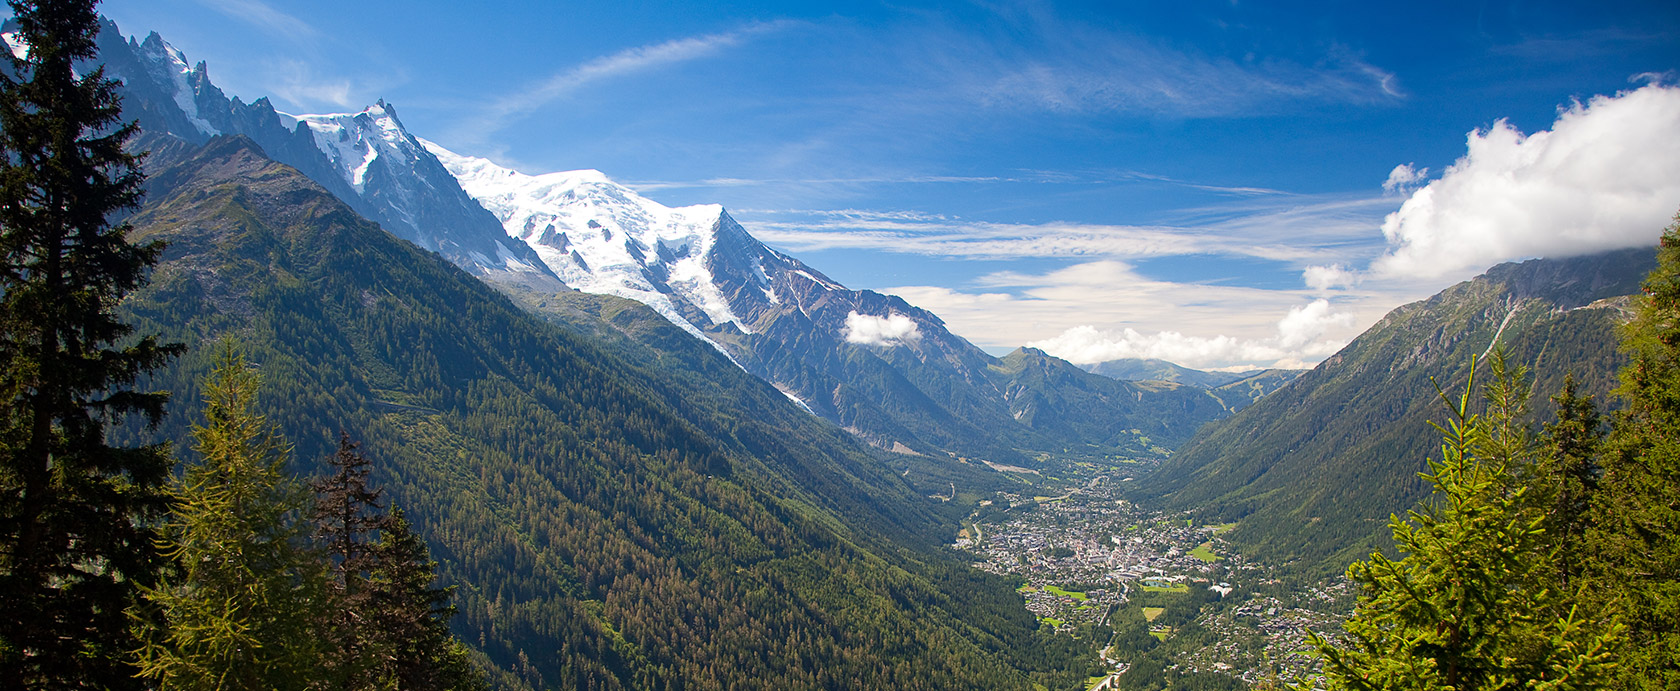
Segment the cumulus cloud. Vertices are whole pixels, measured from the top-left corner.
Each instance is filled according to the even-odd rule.
[[[1422,182],[1427,178],[1428,168],[1415,169],[1411,163],[1397,165],[1390,173],[1382,187],[1385,193],[1393,194],[1400,193],[1410,193]]]
[[[1130,328],[1102,330],[1090,325],[1073,327],[1052,338],[1027,344],[1074,363],[1084,364],[1131,358],[1163,359],[1192,368],[1214,369],[1229,368],[1244,369],[1262,366],[1289,368],[1306,367],[1339,350],[1347,342],[1326,336],[1331,329],[1351,327],[1355,321],[1353,315],[1334,311],[1328,300],[1320,299],[1293,307],[1275,324],[1275,334],[1266,338],[1240,338],[1227,335],[1197,336],[1169,330],[1147,333]]]
[[[1435,180],[1415,191],[1381,226],[1390,248],[1372,264],[1372,275],[1381,278],[1431,278],[1468,276],[1499,262],[1539,256],[1562,257],[1620,248],[1653,245],[1680,204],[1680,87],[1652,84],[1613,96],[1599,96],[1561,110],[1551,129],[1525,135],[1505,120],[1467,136],[1467,153]]]
[[[861,314],[855,311],[850,311],[846,319],[844,331],[847,342],[868,345],[893,346],[915,342],[921,338],[919,327],[916,322],[909,317],[901,314],[892,313],[885,317]]]
[[[1329,301],[1325,299],[1318,299],[1306,305],[1295,307],[1278,322],[1275,342],[1279,347],[1297,354],[1309,357],[1322,357],[1331,354],[1343,344],[1322,339],[1325,332],[1335,326],[1351,326],[1353,321],[1352,315],[1332,311]]]
[[[1307,267],[1303,272],[1303,283],[1317,293],[1326,293],[1338,288],[1352,287],[1357,282],[1357,273],[1339,264],[1326,266],[1316,265]]]

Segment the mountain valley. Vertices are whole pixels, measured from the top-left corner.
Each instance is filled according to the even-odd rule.
[[[1327,666],[1306,640],[1355,620],[1375,589],[1347,564],[1398,553],[1390,518],[1433,505],[1453,400],[1494,419],[1485,364],[1496,351],[1530,370],[1506,427],[1466,443],[1478,453],[1522,437],[1511,458],[1555,458],[1553,430],[1574,410],[1553,402],[1567,379],[1622,425],[1633,331],[1660,256],[1648,247],[1498,264],[1429,298],[1400,306],[1313,368],[1204,371],[1145,357],[1076,364],[1039,347],[981,349],[936,314],[894,294],[849,287],[759,238],[719,203],[669,207],[593,169],[532,175],[451,150],[408,129],[386,100],[351,113],[293,114],[227,94],[158,33],[131,39],[101,17],[96,46],[134,130],[126,150],[144,153],[141,201],[117,215],[131,241],[159,252],[145,283],[111,305],[139,333],[186,345],[179,356],[142,374],[140,388],[169,393],[161,424],[114,412],[105,435],[118,447],[166,442],[177,464],[194,462],[206,424],[215,343],[237,343],[263,384],[254,409],[284,437],[288,473],[321,478],[342,437],[358,440],[390,507],[400,507],[432,556],[462,652],[493,689],[1206,689],[1216,691],[1324,683]],[[22,64],[21,27],[9,19],[0,32]],[[1538,475],[1510,481],[1541,492]]]

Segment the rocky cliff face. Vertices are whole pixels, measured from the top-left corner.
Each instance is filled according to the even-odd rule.
[[[115,23],[104,21],[97,43],[108,74],[122,82],[125,116],[136,120],[154,143],[167,136],[197,147],[217,135],[243,135],[254,141],[269,156],[296,169],[393,234],[438,253],[475,274],[558,289],[560,284],[524,244],[507,240],[499,222],[461,190],[451,175],[402,127],[394,108],[382,102],[353,115],[295,116],[278,112],[266,97],[248,104],[225,95],[212,81],[206,63],[193,64],[154,31],[143,40],[124,39]]]

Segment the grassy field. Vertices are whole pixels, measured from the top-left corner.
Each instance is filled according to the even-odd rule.
[[[1143,615],[1147,621],[1152,622],[1165,611],[1165,607],[1143,607],[1142,609]]]
[[[1187,584],[1176,584],[1169,587],[1161,587],[1149,585],[1143,585],[1142,588],[1145,592],[1184,593],[1189,593],[1189,588]]]
[[[1051,585],[1044,588],[1044,591],[1053,595],[1060,597],[1070,597],[1077,600],[1086,600],[1088,596],[1085,592],[1072,591],[1068,591],[1056,586]]]
[[[1226,533],[1234,529],[1238,524],[1234,522],[1226,523],[1213,526],[1213,534],[1217,535]]]
[[[1223,559],[1211,550],[1211,542],[1205,542],[1189,552],[1190,555],[1205,562],[1212,563]]]

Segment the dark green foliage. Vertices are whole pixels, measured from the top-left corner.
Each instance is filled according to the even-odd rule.
[[[396,509],[381,523],[380,538],[370,558],[372,569],[368,592],[366,629],[370,632],[370,648],[375,652],[372,678],[380,682],[354,688],[379,689],[385,683],[395,683],[395,688],[416,691],[467,691],[486,688],[482,674],[472,666],[466,647],[452,636],[446,623],[456,610],[449,603],[452,589],[435,587],[436,562],[432,561],[423,540],[414,534],[401,509]]]
[[[1002,358],[988,370],[1008,397],[1010,415],[1019,423],[1053,441],[1051,451],[1060,456],[1139,459],[1161,459],[1193,435],[1202,424],[1228,414],[1224,403],[1203,388],[1164,381],[1127,382],[1094,375],[1038,349],[1020,348]]]
[[[1397,308],[1331,359],[1228,419],[1211,424],[1139,484],[1143,494],[1164,500],[1168,508],[1199,510],[1206,521],[1243,520],[1227,537],[1248,555],[1328,575],[1387,543],[1386,517],[1427,497],[1431,488],[1418,477],[1431,450],[1427,435],[1418,434],[1433,413],[1432,376],[1457,386],[1466,378],[1466,362],[1487,352],[1496,338],[1515,359],[1533,364],[1537,402],[1558,389],[1565,374],[1572,372],[1581,392],[1608,393],[1619,362],[1615,335],[1620,303],[1605,298],[1630,294],[1651,264],[1650,250],[1636,249],[1585,257],[1502,265],[1429,299]]]
[[[1554,398],[1556,421],[1546,424],[1543,436],[1543,455],[1533,476],[1531,489],[1537,508],[1546,517],[1543,526],[1557,552],[1557,586],[1568,593],[1582,571],[1588,549],[1583,539],[1588,527],[1590,509],[1599,489],[1602,470],[1598,458],[1604,435],[1602,422],[1591,396],[1580,396],[1573,376],[1567,376],[1560,392]]]
[[[1088,662],[1086,645],[1041,632],[1005,579],[975,572],[933,545],[954,532],[954,522],[847,434],[792,407],[780,393],[689,340],[667,352],[630,339],[599,344],[531,316],[479,282],[365,222],[294,171],[268,161],[245,140],[221,139],[178,167],[155,174],[150,203],[134,220],[141,231],[172,243],[149,291],[132,303],[136,317],[194,340],[229,331],[241,333],[264,366],[269,414],[309,460],[324,457],[338,428],[357,429],[369,458],[378,458],[387,494],[408,508],[460,610],[453,624],[498,688],[1028,688],[1034,680],[1055,688],[1077,684]],[[206,363],[194,352],[157,379],[171,389],[188,390]]]
[[[120,104],[102,70],[76,68],[95,55],[96,16],[90,2],[11,2],[21,39],[31,47],[25,59],[5,55],[9,69],[0,70],[0,680],[31,689],[135,687],[126,609],[158,571],[153,524],[163,511],[169,464],[167,446],[113,447],[106,442],[106,427],[125,418],[156,422],[165,397],[133,390],[137,377],[163,364],[174,351],[149,336],[138,338],[116,315],[117,303],[142,284],[159,247],[130,243],[128,226],[108,223],[111,215],[136,205],[142,179],[133,157],[122,150],[134,129],[119,123]]]
[[[328,460],[332,473],[311,483],[315,496],[312,514],[315,540],[329,561],[327,566],[329,598],[326,610],[320,613],[320,631],[324,648],[323,663],[331,688],[354,689],[372,688],[378,652],[372,639],[376,636],[368,615],[374,610],[368,579],[376,565],[375,534],[387,524],[379,502],[381,491],[369,487],[369,463],[346,433],[341,433],[337,452]],[[430,615],[430,605],[423,611]]]
[[[1348,577],[1361,587],[1360,601],[1339,642],[1310,632],[1309,639],[1325,661],[1325,677],[1331,689],[1547,689],[1599,689],[1607,677],[1619,628],[1571,605],[1568,595],[1550,588],[1555,571],[1543,517],[1530,510],[1524,496],[1528,489],[1514,479],[1512,469],[1534,462],[1526,429],[1517,423],[1526,394],[1520,368],[1506,368],[1500,356],[1493,361],[1497,380],[1488,387],[1489,412],[1485,417],[1471,413],[1471,384],[1456,401],[1441,393],[1450,409],[1440,453],[1423,476],[1435,492],[1426,504],[1390,521],[1394,542],[1405,557],[1394,561],[1379,551],[1348,568]]]
[[[192,429],[198,462],[189,465],[175,492],[176,506],[166,528],[168,551],[179,571],[146,591],[146,600],[160,613],[159,622],[142,618],[141,674],[167,690],[250,689],[305,690],[325,680],[317,622],[329,605],[325,581],[325,559],[308,545],[303,516],[309,494],[284,469],[290,448],[257,410],[259,379],[230,339],[218,346],[216,367],[204,385],[205,423]]]
[[[1659,264],[1644,283],[1645,295],[1636,301],[1635,317],[1625,332],[1624,349],[1628,357],[1617,394],[1626,407],[1615,414],[1613,430],[1605,446],[1601,487],[1591,514],[1588,540],[1595,553],[1588,567],[1592,599],[1622,614],[1628,625],[1627,643],[1620,650],[1621,657],[1616,686],[1623,689],[1672,689],[1680,686],[1680,224],[1679,220],[1663,234],[1658,251]]]

